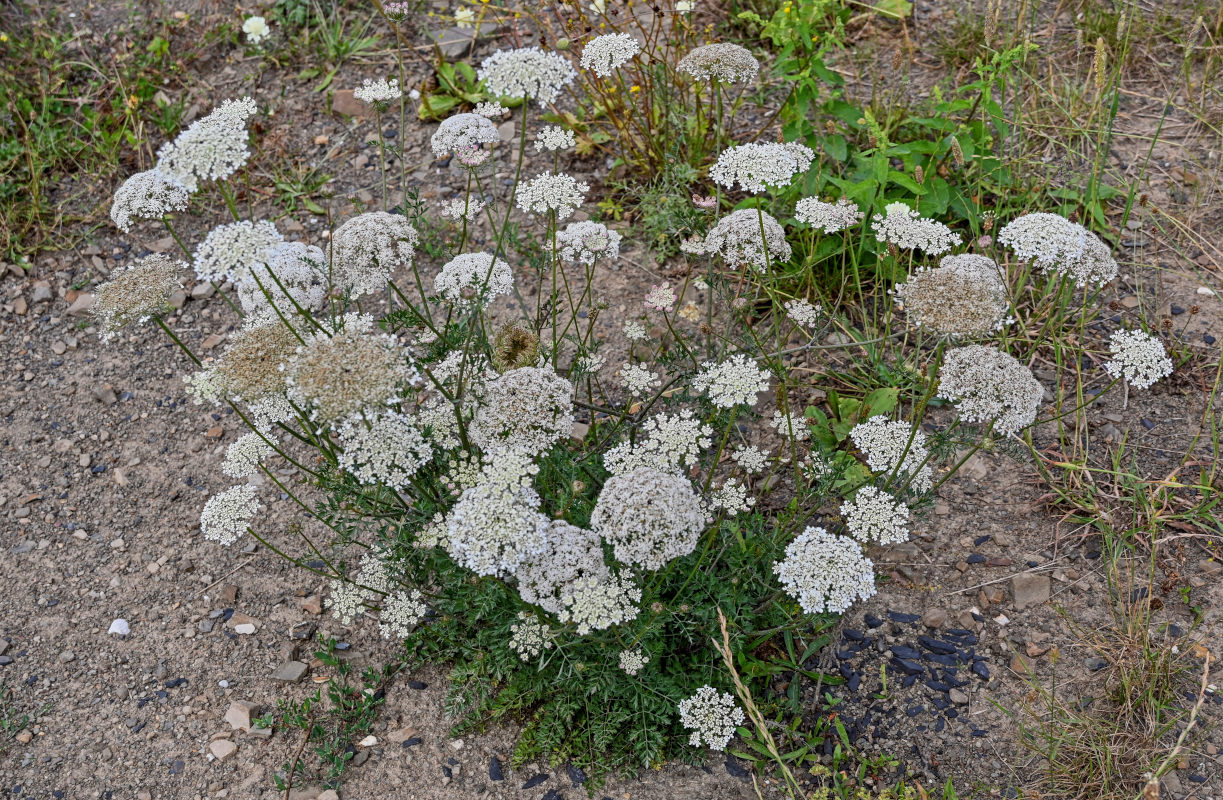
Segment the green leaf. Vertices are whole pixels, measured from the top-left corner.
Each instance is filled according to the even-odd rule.
[[[883,15],[898,19],[905,19],[912,15],[913,3],[909,0],[878,0],[875,4],[867,6]]]
[[[848,146],[846,138],[839,134],[833,134],[821,138],[821,143],[822,147],[827,154],[838,161],[845,161],[848,156]]]

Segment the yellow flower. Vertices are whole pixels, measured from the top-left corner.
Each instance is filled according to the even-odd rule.
[[[629,88],[630,93],[640,92],[640,86],[635,84]]]
[[[0,33],[0,43],[7,42],[10,38],[4,33]]]
[[[136,109],[140,102],[140,99],[134,94],[128,96],[126,100],[126,104],[129,109]]]

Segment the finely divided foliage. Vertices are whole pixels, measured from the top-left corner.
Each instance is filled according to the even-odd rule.
[[[883,194],[828,200],[797,195],[828,164],[803,142],[751,141],[727,114],[760,71],[756,56],[741,46],[718,42],[682,53],[616,30],[588,39],[578,53],[532,47],[493,52],[478,71],[490,101],[444,119],[431,138],[434,157],[453,157],[468,189],[440,202],[445,224],[430,220],[414,191],[383,168],[383,202],[355,213],[334,202],[329,236],[299,235],[304,226],[244,218],[234,199],[250,154],[246,121],[258,111],[252,98],[228,101],[161,148],[156,168],[124,180],[115,193],[111,219],[134,237],[194,214],[203,232],[185,264],[154,254],[117,269],[96,290],[94,311],[101,336],[155,319],[196,364],[185,385],[196,402],[231,407],[253,429],[229,445],[221,472],[241,482],[208,498],[199,517],[203,537],[228,546],[247,533],[287,554],[302,531],[260,511],[290,495],[323,530],[330,610],[345,627],[376,619],[378,634],[404,642],[408,658],[453,663],[462,724],[512,712],[527,720],[518,753],[605,769],[650,766],[694,747],[725,748],[745,718],[710,640],[724,611],[736,658],[753,665],[783,637],[810,643],[826,619],[875,593],[871,549],[906,541],[914,515],[949,472],[948,445],[981,447],[978,423],[1018,444],[1037,421],[1045,391],[1025,365],[1034,361],[1028,337],[1006,338],[1033,273],[1052,272],[1039,291],[1093,289],[1117,274],[1109,248],[1087,229],[1053,214],[1026,214],[1000,229],[997,249]],[[696,129],[712,128],[699,167],[709,180],[678,193],[686,214],[653,239],[592,202],[590,183],[562,171],[599,147],[613,87],[633,98],[646,67],[670,78]],[[170,300],[188,274],[235,295],[244,317],[223,347],[202,360],[178,333]],[[1136,387],[1147,387],[1172,369],[1162,343],[1144,333],[1114,333],[1107,374]],[[906,385],[858,392],[853,368],[825,383],[819,352],[876,347],[872,374],[905,376]],[[833,282],[858,269],[857,253],[878,256],[870,278],[827,292],[811,253],[839,258]],[[376,80],[354,90],[380,114],[407,101],[395,80]],[[232,220],[211,219],[195,196],[203,182],[215,182]],[[607,268],[641,276],[626,300],[610,294]],[[507,155],[494,121],[513,110],[520,145]],[[528,137],[551,172],[523,174]],[[616,133],[641,147],[658,145],[627,126]],[[868,280],[878,285],[878,298],[854,298]],[[916,329],[894,336],[888,327],[902,319]],[[562,125],[540,125],[536,104]],[[956,408],[928,409],[936,394]]]

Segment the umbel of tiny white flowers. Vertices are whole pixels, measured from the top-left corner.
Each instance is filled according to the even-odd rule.
[[[431,138],[431,147],[435,157],[440,159],[464,149],[478,148],[485,144],[496,143],[499,139],[497,127],[485,116],[474,113],[460,113],[447,118],[439,126]]]
[[[733,696],[728,693],[721,693],[712,687],[706,685],[699,688],[695,695],[680,702],[678,708],[681,725],[693,731],[688,742],[693,746],[699,746],[703,743],[712,749],[719,751],[724,750],[735,732],[736,727],[743,723],[745,718],[744,713],[736,704]]]
[[[795,176],[806,172],[814,158],[814,152],[806,146],[796,142],[782,143],[758,143],[754,142],[730,147],[722,152],[709,174],[712,181],[732,191],[737,183],[745,191],[755,194],[763,192],[768,188],[782,188],[789,185]]]
[[[367,103],[380,110],[385,110],[390,102],[402,97],[402,93],[397,79],[364,79],[362,86],[353,91],[353,97]]]
[[[419,242],[419,235],[405,216],[379,211],[360,214],[346,221],[332,233],[330,248],[333,285],[358,297],[384,290],[393,271],[400,267],[411,268],[415,248]]]
[[[253,99],[245,97],[238,100],[227,100],[205,117],[194,122],[173,141],[165,144],[158,151],[157,170],[176,179],[191,192],[196,191],[201,180],[224,180],[243,166],[249,157],[249,151],[245,123],[257,110]]]
[[[1055,214],[1036,212],[1021,216],[1001,228],[998,234],[998,242],[1010,248],[1021,261],[1030,261],[1044,272],[1060,272],[1073,280],[1078,287],[1101,286],[1113,280],[1118,275],[1118,267],[1107,245],[1097,236],[1082,226]]]
[[[143,323],[168,307],[168,299],[173,292],[181,287],[180,273],[187,266],[160,253],[139,259],[124,269],[115,271],[110,280],[100,285],[96,291],[92,312],[99,324],[102,340],[108,340],[122,327],[132,322]]]
[[[701,248],[704,253],[720,255],[726,264],[733,268],[751,267],[759,272],[764,272],[770,264],[788,262],[793,250],[786,240],[784,229],[774,217],[758,209],[746,208],[734,211],[719,220],[708,233]]]
[[[937,269],[918,269],[903,283],[899,283],[891,290],[912,325],[952,337],[981,337],[1002,329],[1008,322],[1009,298],[998,265],[990,258],[975,253],[943,256]]]
[[[904,202],[897,202],[886,205],[884,215],[875,215],[872,224],[876,237],[881,243],[894,245],[902,249],[916,249],[930,255],[939,255],[960,244],[962,240],[960,234],[953,232],[945,225],[934,220],[922,218],[919,213]]]
[[[517,204],[524,212],[542,215],[552,212],[558,221],[568,218],[584,201],[586,193],[590,190],[589,184],[566,174],[541,173],[534,178],[526,181],[518,188],[516,195]]]
[[[1138,330],[1117,330],[1110,336],[1110,351],[1113,358],[1103,366],[1109,375],[1122,380],[1124,393],[1123,408],[1128,405],[1128,387],[1132,384],[1137,388],[1146,389],[1162,378],[1171,374],[1173,365],[1161,341],[1148,333]]]
[[[159,219],[173,212],[185,210],[189,202],[190,192],[183,182],[155,168],[131,176],[115,191],[110,215],[116,226],[125,232],[130,232],[133,218]]]
[[[576,72],[566,59],[558,54],[544,51],[536,46],[511,50],[499,50],[484,60],[476,75],[484,82],[490,94],[498,98],[519,99],[534,98],[541,107],[554,102],[562,89],[571,83],[576,76]]]
[[[813,197],[802,198],[796,203],[795,217],[798,222],[809,224],[812,228],[828,234],[848,229],[861,223],[865,215],[854,202],[843,196],[835,204],[823,202]]]
[[[247,277],[253,265],[266,261],[269,249],[285,242],[273,223],[265,220],[256,221],[242,220],[218,226],[209,232],[196,248],[192,256],[192,265],[198,278],[216,283],[229,280],[236,281]]]
[[[759,70],[759,62],[747,49],[733,43],[714,43],[693,49],[677,63],[677,70],[701,81],[727,83],[747,83],[754,80]]]
[[[1013,357],[990,346],[971,345],[950,350],[945,356],[939,372],[938,396],[955,402],[961,418],[970,422],[994,421],[992,430],[1004,435],[1018,432],[1034,422],[1044,390],[1028,368]]]
[[[583,50],[580,63],[582,68],[591,70],[600,77],[610,77],[613,71],[635,56],[641,49],[640,45],[630,33],[616,33],[597,36],[590,40]]]
[[[821,527],[808,527],[786,547],[784,560],[774,563],[773,568],[786,592],[797,601],[805,612],[810,614],[831,613],[844,613],[858,599],[864,600],[876,594],[873,564],[863,553],[859,543],[849,538],[833,535]]]

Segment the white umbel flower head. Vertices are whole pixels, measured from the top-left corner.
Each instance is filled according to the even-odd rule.
[[[440,215],[445,218],[455,220],[464,219],[469,222],[475,222],[486,207],[486,203],[482,199],[467,196],[462,198],[454,198],[441,202]]]
[[[986,336],[1001,329],[1007,324],[1009,305],[1007,289],[996,263],[990,258],[977,254],[945,255],[937,269],[918,269],[905,282],[897,284],[892,291],[898,303],[914,326],[952,337],[973,337]]]
[[[405,591],[397,591],[384,598],[379,618],[379,629],[384,639],[402,639],[410,635],[415,628],[425,616],[427,608],[420,590],[414,589],[409,592]]]
[[[222,468],[222,472],[226,475],[233,478],[244,478],[258,472],[262,461],[274,452],[273,446],[267,441],[267,437],[255,431],[251,431],[237,439],[228,446]]]
[[[369,598],[370,592],[352,582],[339,579],[333,579],[330,584],[330,591],[325,605],[331,612],[333,617],[343,625],[350,625],[360,616],[364,613],[366,603]]]
[[[447,550],[455,561],[479,575],[506,577],[515,573],[526,559],[543,552],[546,547],[550,520],[539,511],[540,497],[531,487],[490,478],[482,474],[481,483],[464,491],[447,517]],[[504,469],[506,464],[486,464],[485,473],[493,469]]]
[[[635,676],[650,662],[650,658],[644,654],[641,647],[637,647],[632,649],[621,651],[618,658],[619,666],[624,672],[631,676]]]
[[[368,420],[360,415],[348,418],[337,429],[338,442],[343,449],[338,458],[339,468],[353,475],[362,484],[382,484],[397,491],[404,491],[415,474],[432,459],[433,451],[411,418],[403,414],[389,411]]]
[[[722,363],[704,362],[702,369],[694,378],[692,386],[695,391],[706,394],[714,405],[721,408],[731,408],[742,403],[753,407],[757,401],[757,394],[768,389],[769,374],[757,367],[754,360],[742,353],[735,353]]]
[[[888,493],[871,486],[859,488],[853,499],[842,504],[841,511],[846,520],[846,527],[855,538],[862,542],[875,542],[885,545],[896,544],[908,540],[910,512],[907,506]]]
[[[809,614],[844,613],[856,600],[865,600],[876,594],[873,564],[863,553],[859,543],[849,538],[833,535],[821,527],[809,527],[786,546],[785,559],[772,565],[785,591],[798,602],[803,611]]]
[[[191,192],[196,191],[201,180],[224,180],[242,167],[249,158],[248,136],[245,126],[247,119],[258,111],[254,101],[249,96],[236,100],[227,100],[205,117],[195,121],[173,141],[165,143],[158,151],[157,170],[176,179]]]
[[[257,221],[244,220],[218,226],[209,232],[193,253],[192,265],[199,280],[220,283],[228,280],[239,281],[246,277],[253,266],[267,261],[271,249],[285,242],[273,223],[265,220]]]
[[[571,223],[557,233],[557,244],[559,257],[562,261],[587,265],[593,265],[597,259],[613,260],[618,258],[622,235],[608,228],[602,223],[586,220]]]
[[[928,462],[930,454],[926,446],[926,436],[921,430],[901,421],[891,421],[882,415],[876,415],[857,425],[850,432],[850,438],[864,455],[871,470],[877,473],[889,474],[895,472],[899,480],[909,480],[912,487],[918,491],[926,491],[932,486],[932,468]]]
[[[638,565],[654,571],[672,560],[693,552],[708,521],[702,502],[688,479],[676,473],[645,467],[608,478],[602,489],[591,517],[591,527],[612,546],[616,559],[623,563]]]
[[[901,249],[916,249],[930,255],[938,255],[961,243],[961,236],[943,224],[934,220],[922,218],[919,213],[904,202],[896,202],[886,205],[884,215],[875,215],[873,219],[873,230],[878,241],[885,244],[892,244]]]
[[[519,566],[516,573],[519,595],[523,601],[540,607],[550,613],[559,615],[564,608],[559,595],[563,589],[583,577],[603,580],[610,577],[604,558],[600,536],[592,531],[579,528],[562,520],[551,520],[545,549],[524,559]]]
[[[661,380],[658,373],[651,371],[645,363],[626,363],[621,369],[619,373],[621,384],[631,397],[640,397],[650,392],[661,385]]]
[[[1021,216],[1001,228],[998,234],[998,242],[1010,248],[1021,261],[1033,263],[1044,272],[1059,272],[1072,279],[1078,287],[1101,286],[1111,281],[1118,275],[1118,266],[1106,244],[1096,235],[1082,226],[1055,214],[1036,212]]]
[[[353,97],[371,105],[382,106],[402,97],[402,93],[397,79],[364,79],[362,86],[353,91]]]
[[[112,220],[120,230],[130,233],[133,219],[159,219],[173,212],[185,210],[189,202],[190,193],[185,185],[174,177],[155,168],[132,175],[115,192],[110,214]]]
[[[747,474],[762,472],[767,465],[770,455],[756,446],[743,446],[736,449],[732,454],[732,458]]]
[[[499,98],[518,99],[534,98],[541,107],[554,102],[562,89],[571,83],[576,76],[576,72],[564,57],[556,53],[544,51],[536,46],[511,50],[499,50],[484,60],[476,75],[484,82],[490,94]]]
[[[509,294],[513,286],[513,277],[510,265],[503,260],[486,253],[465,253],[457,256],[445,264],[435,278],[434,289],[450,303],[459,308],[467,309],[477,306],[482,310],[487,308],[497,296]]]
[[[155,315],[168,309],[170,296],[181,287],[181,274],[187,265],[160,254],[153,254],[137,260],[123,269],[113,272],[111,278],[96,289],[92,312],[101,329],[100,338],[106,342],[120,329],[130,323],[144,323]]]
[[[412,266],[414,248],[419,244],[419,235],[406,216],[377,211],[360,214],[346,221],[334,231],[331,238],[332,276],[334,285],[358,297],[384,290],[394,268]]]
[[[496,143],[499,139],[497,127],[485,116],[474,113],[460,113],[447,118],[441,123],[431,139],[431,147],[436,158],[441,159],[450,154],[481,147],[485,144]]]
[[[1148,388],[1156,382],[1172,373],[1173,365],[1162,342],[1154,336],[1139,330],[1118,330],[1113,333],[1110,339],[1111,360],[1105,363],[1104,368],[1112,377],[1123,379],[1131,386],[1142,389]]]
[[[746,48],[730,43],[715,43],[695,48],[683,57],[677,64],[677,69],[701,81],[729,84],[738,83],[747,83],[755,79],[759,71],[759,62]]]
[[[558,221],[568,218],[584,201],[586,193],[590,190],[590,185],[567,174],[542,173],[520,185],[517,191],[517,205],[523,212],[542,215],[554,212]]]
[[[200,517],[201,529],[205,538],[227,546],[233,543],[246,531],[251,519],[258,513],[262,506],[256,496],[256,488],[249,485],[238,485],[212,496],[206,503]]]
[[[730,518],[746,512],[755,505],[756,499],[750,496],[746,486],[734,478],[730,478],[718,489],[714,492],[710,500],[711,507],[722,510]]]
[[[561,598],[563,609],[559,617],[562,622],[575,624],[578,634],[583,636],[594,630],[601,630],[636,619],[642,592],[629,574],[605,578],[583,577],[563,587]]]
[[[231,337],[228,348],[214,367],[217,383],[221,388],[223,396],[239,398],[249,403],[259,402],[268,397],[283,396],[287,384],[283,366],[293,358],[300,343],[292,329],[277,321],[260,326],[242,329]]]
[[[544,650],[549,649],[553,646],[552,637],[548,627],[533,613],[522,611],[517,614],[519,622],[512,624],[510,629],[511,635],[509,642],[510,649],[517,653],[521,660],[528,661],[538,657]]]
[[[681,725],[693,731],[688,744],[696,746],[703,744],[716,751],[723,751],[735,732],[736,727],[745,721],[744,712],[737,705],[733,695],[719,691],[707,685],[699,688],[695,695],[680,702],[678,708]]]
[[[1044,390],[1028,368],[1013,357],[990,346],[971,345],[950,350],[946,355],[939,373],[938,396],[955,402],[961,418],[970,422],[994,421],[993,430],[1004,435],[1016,432],[1034,423]]]
[[[320,332],[307,337],[285,369],[289,398],[300,407],[310,407],[312,419],[331,424],[361,411],[376,411],[395,401],[399,395],[399,388],[415,377],[406,352],[391,335],[363,331],[359,327],[347,327],[331,336]]]
[[[811,303],[805,299],[800,298],[786,301],[784,305],[788,317],[797,324],[806,327],[813,328],[817,326],[821,318],[822,309],[819,305]]]
[[[664,471],[688,468],[697,464],[702,453],[711,446],[713,428],[696,417],[692,409],[685,409],[676,414],[660,413],[646,420],[641,429],[641,435],[636,442],[625,442],[614,447],[604,455],[604,463],[610,474],[617,475],[632,471],[640,467],[649,467]]]
[[[848,229],[861,223],[865,215],[854,202],[843,196],[835,204],[823,202],[814,197],[807,197],[799,200],[796,205],[795,217],[798,222],[809,224],[814,229],[829,234]]]
[[[583,50],[580,63],[582,68],[590,70],[600,77],[610,77],[613,72],[635,56],[641,49],[640,44],[632,35],[625,33],[599,35],[590,40]]]
[[[242,28],[243,33],[246,34],[247,40],[250,44],[258,44],[270,35],[270,27],[263,16],[255,15],[245,19]]]
[[[571,435],[574,423],[573,410],[573,384],[549,368],[521,367],[504,373],[486,384],[469,433],[472,442],[485,451],[501,447],[534,455],[542,454]]]
[[[728,266],[738,268],[751,265],[755,270],[762,272],[771,264],[788,262],[793,250],[786,240],[784,228],[769,214],[755,209],[747,208],[735,211],[721,218],[708,233],[704,241],[703,249],[706,254],[719,254]]]
[[[535,141],[536,152],[553,152],[575,147],[575,137],[573,132],[557,126],[551,125],[543,127],[537,135]]]
[[[326,256],[320,248],[300,242],[285,242],[271,246],[265,253],[265,260],[254,264],[235,276],[239,299],[246,316],[245,325],[249,327],[269,322],[278,322],[280,317],[291,319],[304,312],[316,311],[323,307],[327,294]]]
[[[763,143],[754,142],[730,147],[723,151],[709,173],[713,181],[731,191],[738,184],[745,191],[756,195],[770,188],[777,189],[790,185],[794,177],[807,172],[814,158],[814,152],[804,145],[795,142],[781,143],[767,142]]]

